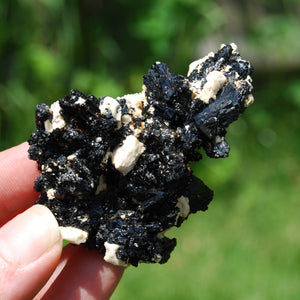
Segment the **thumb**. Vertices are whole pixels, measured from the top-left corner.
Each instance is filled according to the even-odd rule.
[[[62,251],[62,241],[58,227],[57,221],[49,209],[41,205],[35,205],[13,219],[3,226],[0,230],[0,299],[32,299],[35,294],[39,291],[49,278],[57,265]]]

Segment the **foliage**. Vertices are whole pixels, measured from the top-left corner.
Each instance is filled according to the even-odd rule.
[[[299,0],[246,1],[180,0],[140,0],[83,1],[75,0],[0,1],[0,53],[1,57],[0,90],[0,151],[26,140],[34,129],[34,107],[39,102],[50,103],[68,93],[73,87],[87,94],[116,96],[141,90],[143,75],[153,62],[158,60],[166,62],[177,73],[185,73],[191,61],[217,48],[219,44],[234,41],[238,44],[242,56],[251,60],[255,66],[254,81],[256,102],[242,117],[238,122],[229,128],[228,140],[232,147],[229,159],[212,160],[205,157],[199,164],[193,164],[193,169],[215,192],[215,198],[208,211],[196,216],[192,216],[180,229],[169,232],[178,238],[178,245],[169,263],[161,266],[144,265],[137,269],[129,268],[112,299],[296,299],[300,293],[299,218],[300,160],[299,149],[300,75]]]

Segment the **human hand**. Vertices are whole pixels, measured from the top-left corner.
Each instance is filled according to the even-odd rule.
[[[28,158],[28,144],[24,143],[0,153],[0,227],[0,275],[0,299],[73,299],[108,299],[114,290],[122,275],[124,268],[111,265],[103,260],[103,256],[97,250],[88,250],[82,246],[67,245],[62,251],[62,241],[57,222],[50,210],[42,205],[33,205],[39,196],[33,189],[33,181],[39,174],[36,163]]]

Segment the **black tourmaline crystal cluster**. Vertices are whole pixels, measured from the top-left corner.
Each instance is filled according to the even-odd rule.
[[[238,53],[235,44],[221,46],[220,50],[192,63],[187,76],[176,75],[163,63],[155,62],[144,77],[143,92],[125,95],[119,98],[87,96],[76,90],[53,103],[50,107],[45,104],[39,104],[36,108],[36,131],[31,135],[29,153],[31,159],[37,161],[41,175],[36,179],[34,189],[40,193],[38,203],[45,205],[53,212],[60,226],[63,237],[74,244],[82,244],[91,249],[97,249],[104,254],[105,260],[117,265],[132,265],[137,266],[139,262],[166,263],[176,244],[176,240],[167,238],[163,233],[173,226],[179,226],[192,213],[206,209],[213,196],[213,192],[199,179],[193,176],[188,162],[201,160],[198,149],[203,148],[208,156],[215,158],[228,156],[229,146],[224,138],[228,125],[237,119],[247,106],[253,102],[251,78],[250,74],[252,70],[250,63],[242,59]]]

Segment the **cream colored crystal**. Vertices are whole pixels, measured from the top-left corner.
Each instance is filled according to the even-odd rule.
[[[65,240],[70,242],[70,243],[78,245],[86,242],[88,237],[88,232],[85,231],[74,227],[69,226],[65,227],[64,226],[60,226],[59,229],[61,233],[62,238]]]
[[[104,245],[106,250],[104,258],[104,260],[114,265],[121,266],[126,266],[129,265],[125,262],[117,258],[116,254],[118,249],[119,249],[120,245],[107,242],[105,242]]]
[[[145,148],[144,144],[139,141],[134,135],[130,135],[126,137],[127,138],[123,141],[123,145],[115,148],[112,154],[112,163],[118,171],[124,174],[125,175],[132,170],[141,154],[144,152]]]

